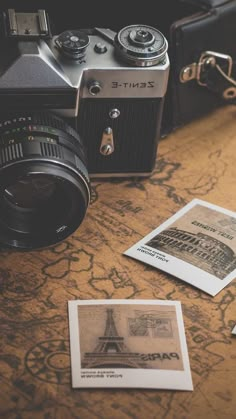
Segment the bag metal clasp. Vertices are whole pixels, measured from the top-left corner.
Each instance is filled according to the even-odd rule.
[[[201,55],[198,62],[192,63],[186,66],[181,69],[179,78],[181,83],[185,83],[191,80],[195,79],[200,86],[208,86],[204,80],[204,76],[209,68],[215,68],[221,75],[230,85],[230,87],[227,87],[222,93],[224,99],[232,99],[236,97],[236,81],[231,77],[233,65],[233,61],[231,56],[226,54],[219,53],[214,51],[204,51]],[[222,64],[226,62],[227,68],[225,71]]]

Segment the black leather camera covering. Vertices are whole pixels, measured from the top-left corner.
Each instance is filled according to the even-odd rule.
[[[53,33],[57,34],[66,29],[81,28],[106,27],[117,31],[126,25],[143,23],[153,26],[163,32],[169,43],[170,71],[169,82],[165,102],[162,126],[162,136],[176,128],[208,113],[215,108],[228,102],[222,96],[219,84],[221,80],[209,78],[207,86],[200,86],[194,79],[182,84],[180,80],[180,73],[183,68],[194,62],[198,62],[199,58],[204,51],[208,50],[230,55],[236,61],[236,0],[145,0],[145,2],[138,2],[130,1],[128,10],[125,2],[115,2],[107,1],[91,2],[75,0],[69,0],[56,3],[54,0],[20,0],[2,0],[1,9],[13,8],[17,10],[30,11],[38,8],[46,10],[51,20]],[[233,67],[232,77],[235,76]]]

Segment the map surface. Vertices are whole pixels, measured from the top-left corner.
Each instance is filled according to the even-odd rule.
[[[160,141],[155,170],[151,177],[143,179],[103,180],[92,181],[92,201],[85,220],[78,230],[67,240],[50,248],[26,253],[1,249],[0,256],[0,324],[1,335],[0,358],[0,417],[5,419],[98,418],[133,419],[146,417],[150,419],[198,419],[202,417],[218,419],[234,419],[236,409],[236,338],[231,334],[236,318],[236,280],[232,281],[214,298],[172,276],[123,255],[124,250],[139,240],[194,198],[203,199],[235,212],[235,180],[236,176],[235,153],[235,108],[229,106],[209,116],[180,129]],[[74,299],[157,299],[181,301],[194,388],[193,392],[176,391],[103,389],[71,389],[70,355],[67,302]]]

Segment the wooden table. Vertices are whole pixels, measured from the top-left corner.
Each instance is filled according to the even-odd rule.
[[[73,236],[52,248],[25,253],[2,250],[0,257],[0,417],[10,419],[65,419],[70,418],[93,419],[131,419],[198,419],[202,417],[210,419],[234,419],[236,412],[236,339],[230,333],[236,321],[236,280],[232,282],[215,297],[209,295],[165,273],[127,257],[122,254],[125,250],[159,225],[194,198],[199,198],[236,212],[235,192],[236,166],[236,106],[227,106],[176,131],[160,141],[155,171],[150,178],[98,181],[92,181],[93,198],[85,220]],[[71,382],[67,301],[74,299],[164,299],[181,300],[194,387],[194,392],[180,391],[145,390],[72,389]]]

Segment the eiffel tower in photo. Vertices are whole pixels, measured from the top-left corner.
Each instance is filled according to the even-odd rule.
[[[147,368],[147,364],[141,360],[139,353],[131,352],[125,344],[124,341],[124,337],[119,336],[115,323],[113,316],[113,309],[108,308],[107,310],[107,316],[105,330],[104,335],[98,338],[98,343],[93,352],[86,352],[82,361],[81,367],[84,368]]]

